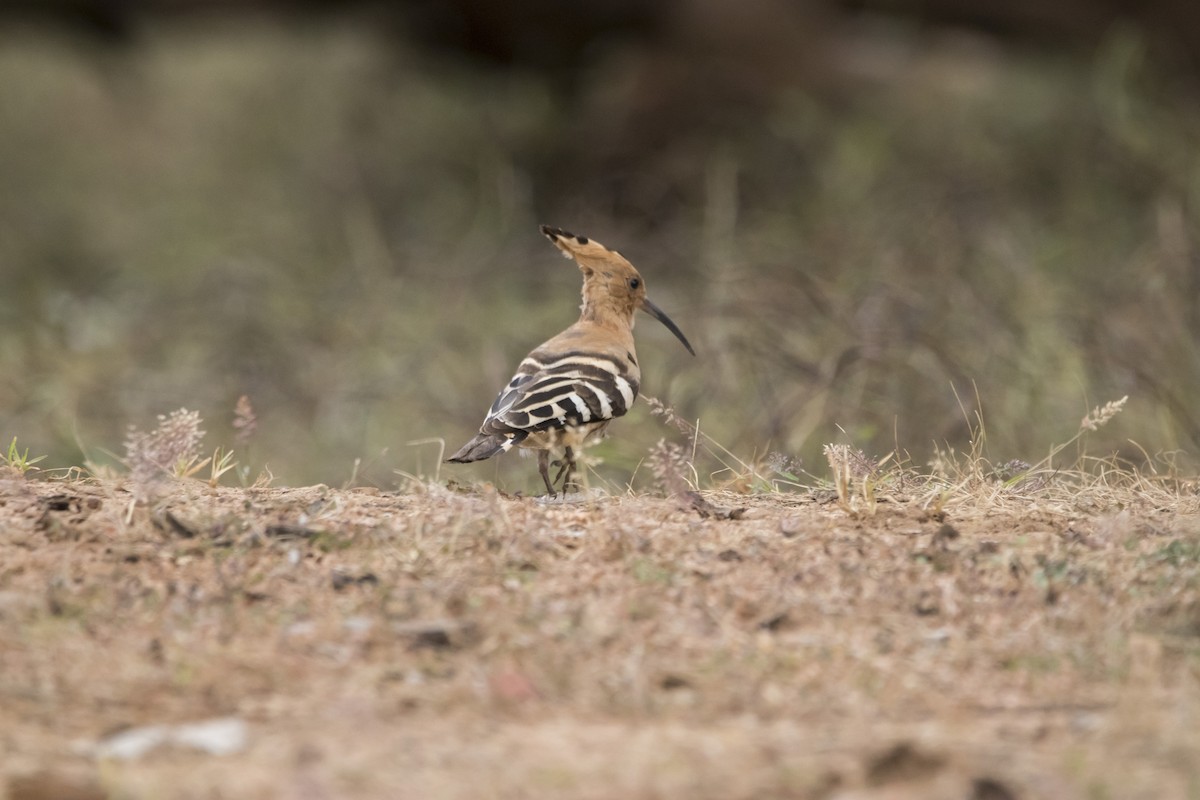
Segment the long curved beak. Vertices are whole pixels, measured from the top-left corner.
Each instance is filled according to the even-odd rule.
[[[694,350],[683,333],[673,321],[659,308],[647,298],[643,298],[641,304],[643,310],[663,324],[668,330],[672,332],[692,355],[696,355]]]

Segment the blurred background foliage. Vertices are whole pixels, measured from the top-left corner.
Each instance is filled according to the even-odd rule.
[[[846,440],[880,456],[897,447],[922,464],[937,443],[965,449],[976,410],[986,421],[989,457],[1035,461],[1074,433],[1089,408],[1129,394],[1126,412],[1088,440],[1092,453],[1200,453],[1200,118],[1191,5],[1160,2],[1129,14],[1082,0],[1036,14],[1037,5],[682,0],[593,3],[351,3],[89,2],[0,5],[0,432],[61,466],[119,457],[126,428],[185,405],[203,414],[210,445],[231,443],[234,402],[248,394],[258,414],[258,433],[238,457],[287,483],[356,481],[394,487],[398,470],[433,476],[438,447],[407,443],[440,436],[452,450],[468,438],[523,353],[576,318],[580,277],[537,233],[539,222],[586,234],[622,251],[642,270],[653,297],[694,341],[696,360],[648,317],[638,327],[644,387],[747,461],[779,451],[823,475],[822,444]],[[600,448],[601,472],[622,486],[659,437],[681,438],[639,404]],[[534,463],[510,457],[440,474],[495,481],[508,489],[537,489]]]

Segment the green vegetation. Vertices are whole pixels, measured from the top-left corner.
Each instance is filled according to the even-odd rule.
[[[46,459],[45,455],[29,458],[29,448],[20,451],[15,436],[8,446],[7,453],[0,456],[0,461],[4,466],[13,469],[25,476],[38,463]]]
[[[579,278],[536,233],[539,221],[579,230],[622,250],[643,270],[655,296],[698,345],[694,360],[653,326],[638,326],[646,389],[749,464],[775,457],[794,465],[774,477],[824,472],[823,445],[836,441],[919,465],[970,448],[977,414],[985,418],[992,462],[1042,462],[1046,442],[1064,442],[1090,408],[1128,394],[1125,413],[1089,439],[1090,450],[1167,471],[1194,465],[1173,453],[1200,447],[1200,320],[1195,259],[1200,247],[1200,112],[1187,93],[1143,65],[1137,40],[1118,34],[1089,61],[920,41],[882,77],[852,81],[837,101],[795,88],[736,121],[678,131],[661,152],[638,151],[597,119],[631,87],[597,80],[568,101],[528,76],[479,73],[419,57],[360,28],[327,29],[150,30],[140,49],[96,53],[53,39],[8,34],[0,53],[0,257],[6,290],[0,295],[0,371],[22,377],[0,385],[5,425],[57,465],[83,463],[83,454],[116,449],[129,423],[143,428],[166,408],[197,408],[225,453],[234,447],[234,401],[247,394],[260,414],[253,461],[289,483],[396,485],[396,472],[434,474],[428,439],[466,440],[521,354],[573,319]],[[639,465],[665,428],[641,403],[592,454],[599,477],[619,489],[651,479]],[[510,456],[440,476],[530,491],[538,485],[532,464]],[[623,151],[638,180],[582,155],[607,148]],[[726,462],[701,452],[694,467],[707,483],[729,480]]]

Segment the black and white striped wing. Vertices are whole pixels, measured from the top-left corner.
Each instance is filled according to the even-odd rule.
[[[629,373],[621,362],[603,354],[582,352],[571,352],[548,357],[533,354],[522,362],[515,376],[495,400],[480,432],[494,434],[530,433],[547,429],[602,423],[624,415],[632,405],[639,389],[637,377]]]

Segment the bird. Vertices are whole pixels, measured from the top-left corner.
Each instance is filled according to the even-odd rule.
[[[561,480],[564,493],[571,482],[577,456],[584,446],[602,438],[610,422],[628,412],[639,391],[641,375],[632,332],[638,309],[660,321],[694,357],[696,351],[673,320],[647,297],[645,283],[637,269],[624,256],[592,239],[545,225],[539,229],[568,259],[574,259],[583,275],[582,302],[578,321],[531,351],[520,363],[510,382],[497,394],[477,434],[446,460],[455,463],[473,463],[519,447],[538,451],[538,470],[551,498],[556,495],[555,485]],[[562,453],[554,480],[549,479],[550,456]]]

